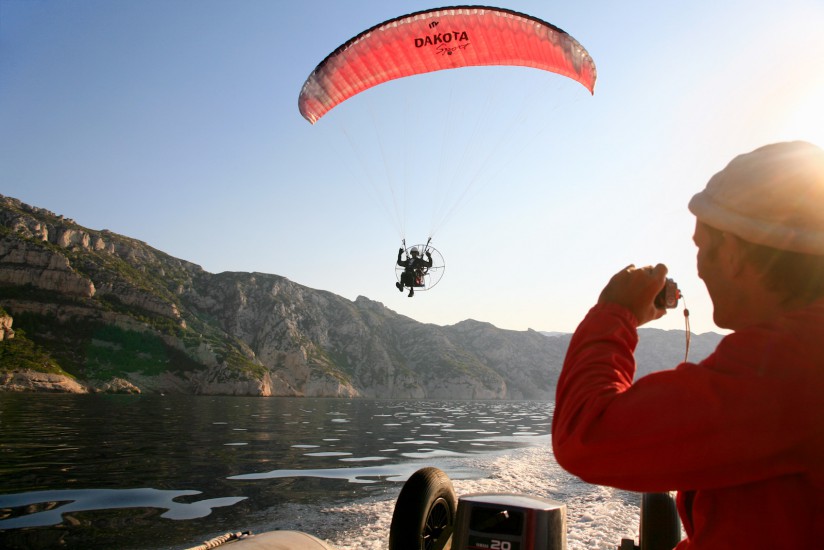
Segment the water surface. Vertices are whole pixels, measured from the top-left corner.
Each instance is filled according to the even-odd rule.
[[[341,399],[161,396],[0,394],[0,548],[185,548],[217,534],[237,530],[294,529],[307,530],[344,548],[384,548],[393,503],[404,481],[418,468],[431,465],[443,468],[459,488],[473,489],[521,472],[529,491],[544,482],[545,491],[573,500],[594,490],[565,474],[547,457],[552,405],[546,402],[345,400]],[[618,496],[633,522],[637,508],[622,495]],[[620,541],[606,528],[603,533],[613,547]],[[512,479],[508,483],[514,492],[523,480]],[[504,474],[494,472],[507,460]]]

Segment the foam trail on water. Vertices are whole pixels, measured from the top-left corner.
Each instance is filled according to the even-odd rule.
[[[450,475],[457,495],[485,492],[510,492],[550,498],[567,504],[568,550],[616,550],[623,538],[637,539],[640,495],[603,487],[585,484],[559,467],[552,456],[548,437],[542,437],[540,445],[495,453],[450,459],[434,465],[442,469]],[[293,505],[278,514],[277,528],[306,531],[332,544],[340,550],[385,550],[388,546],[389,530],[396,497],[401,488],[400,483],[397,488],[376,496],[344,505],[319,506]],[[467,471],[482,472],[482,477],[463,480]]]

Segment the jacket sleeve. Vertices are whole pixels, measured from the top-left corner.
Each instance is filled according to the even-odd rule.
[[[724,338],[714,354],[698,364],[683,363],[676,368],[649,374],[632,383],[635,372],[634,351],[638,341],[635,318],[628,310],[613,303],[594,306],[573,334],[558,383],[552,430],[553,449],[557,460],[564,468],[586,481],[636,491],[661,491],[704,488],[746,483],[767,475],[780,475],[798,470],[798,460],[788,453],[803,444],[805,424],[803,407],[808,407],[811,397],[792,376],[757,373],[758,362],[776,364],[783,370],[790,357],[770,331],[752,331],[748,334],[735,333]]]

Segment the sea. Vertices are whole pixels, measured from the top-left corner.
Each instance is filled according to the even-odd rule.
[[[640,494],[587,484],[564,471],[553,458],[550,437],[553,403],[541,401],[466,401],[233,397],[162,395],[85,395],[0,393],[0,549],[45,548],[187,549],[225,533],[242,531],[297,530],[309,533],[340,549],[386,549],[395,501],[405,481],[421,467],[436,466],[451,478],[457,496],[489,492],[512,493],[550,498],[566,505],[568,550],[616,549],[624,538],[638,538]]]

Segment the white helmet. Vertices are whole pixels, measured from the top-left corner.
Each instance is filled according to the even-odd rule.
[[[415,247],[413,247],[412,249],[411,247],[410,254],[413,255],[417,255],[419,254],[419,250]]]

